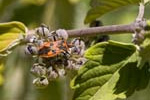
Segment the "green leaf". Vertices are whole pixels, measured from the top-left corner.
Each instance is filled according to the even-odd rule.
[[[144,4],[146,4],[150,2],[150,0],[144,0]]]
[[[148,20],[147,19],[146,24],[145,30],[148,31],[150,30],[150,20]]]
[[[88,12],[84,22],[86,23],[84,24],[92,22],[94,20],[99,17],[100,17],[105,14],[109,12],[122,7],[125,6],[130,5],[137,4],[142,0],[91,0],[91,7],[92,7]]]
[[[0,45],[1,43],[0,50],[0,54],[1,54],[0,56],[3,55],[7,54],[9,52],[6,50],[9,50],[13,48],[14,47],[19,44],[20,40],[19,42],[19,38],[20,36],[25,34],[26,32],[26,28],[24,24],[23,23],[14,21],[15,22],[1,23],[0,24]]]
[[[137,68],[137,52],[135,46],[131,44],[119,43],[120,42],[108,41],[110,42],[99,43],[92,47],[87,50],[85,56],[88,60],[88,61],[79,71],[77,76],[72,80],[71,84],[73,88],[75,88],[74,98],[72,99],[77,100],[114,100],[118,98],[122,99],[127,97],[131,95],[135,90],[139,90],[146,87],[148,83],[149,78],[149,74],[148,69],[149,68],[148,64],[145,64],[145,67],[141,70]]]

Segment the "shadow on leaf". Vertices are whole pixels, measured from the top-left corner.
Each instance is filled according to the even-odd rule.
[[[119,72],[120,76],[119,81],[117,83],[116,87],[114,88],[115,90],[114,94],[116,94],[125,93],[127,97],[132,95],[134,92],[134,91],[138,90],[136,91],[146,88],[149,82],[150,76],[150,72],[148,71],[149,67],[148,63],[146,63],[144,67],[141,69],[140,69],[136,67],[137,63],[129,63],[121,69],[120,70]]]

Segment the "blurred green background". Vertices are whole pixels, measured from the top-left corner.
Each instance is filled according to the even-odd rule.
[[[89,3],[90,0],[0,0],[0,22],[18,21],[22,22],[30,29],[37,27],[42,23],[46,24],[50,27],[51,31],[59,28],[70,29],[76,29],[88,27],[88,25],[84,25],[83,23],[87,12],[90,8]],[[3,85],[0,86],[0,100],[71,100],[71,98],[73,94],[73,90],[70,89],[69,82],[71,78],[68,76],[55,81],[50,83],[50,85],[45,89],[39,89],[35,88],[32,84],[33,77],[30,72],[30,69],[33,63],[33,62],[32,58],[25,55],[24,52],[24,46],[20,46],[15,49],[12,54],[11,54],[6,58],[4,71],[2,72],[4,80]],[[122,24],[127,24],[134,21],[137,15],[138,11],[138,6],[128,6],[107,14],[100,18],[100,20],[105,24],[103,25]],[[145,90],[138,92],[138,91],[128,99],[126,100],[150,100],[150,84]],[[129,34],[126,34],[122,35],[116,35],[110,36],[110,38],[117,41],[126,42],[131,42],[132,38],[133,37]],[[150,18],[149,15],[150,17],[149,9],[150,11],[150,5],[147,5],[146,8],[145,18]],[[0,71],[1,73],[1,68]],[[1,75],[0,78],[1,80]]]

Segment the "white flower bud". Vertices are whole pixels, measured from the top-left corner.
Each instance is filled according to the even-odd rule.
[[[80,45],[79,46],[83,49],[85,49],[85,43],[82,41],[80,41]]]
[[[32,55],[37,55],[38,53],[38,51],[36,47],[32,45],[28,45],[25,49],[25,54]]]
[[[42,26],[36,29],[36,33],[41,37],[48,37],[50,33],[49,29],[47,29],[49,28],[44,25],[42,25]]]
[[[58,69],[58,73],[60,77],[63,77],[66,73],[64,69]]]
[[[37,38],[35,34],[27,34],[25,38],[25,41],[31,43],[35,43],[37,40]]]
[[[37,63],[35,64],[34,64],[30,71],[32,71],[30,72],[36,76],[40,76],[39,77],[47,75],[46,74],[46,70],[47,70],[45,66],[43,65],[41,65]]]
[[[47,69],[47,77],[49,81],[51,81],[57,78],[58,78],[59,75],[58,74],[55,70],[53,70],[51,66]]]
[[[79,44],[79,39],[75,38],[74,38],[71,43],[72,44],[76,46],[80,45]]]
[[[76,58],[78,59],[75,58],[71,60],[68,60],[68,66],[65,68],[72,70],[72,69],[75,70],[79,70],[79,68],[87,61],[84,57],[82,58]]]
[[[54,41],[54,37],[55,31],[53,31],[49,33],[48,36],[48,40],[50,41]]]
[[[68,66],[65,68],[70,70],[73,69],[73,61],[71,60],[69,60],[67,61],[68,65]]]
[[[84,55],[85,49],[81,49],[80,52],[80,56],[83,57]]]
[[[37,42],[37,46],[39,46],[43,45],[44,41],[43,43],[43,40],[38,40]]]
[[[77,39],[73,39],[72,43],[73,47],[71,49],[71,53],[77,55],[83,56],[84,55],[85,47],[85,43],[81,40]]]
[[[86,58],[82,57],[83,58],[78,58],[76,61],[77,66],[78,65],[82,65],[88,60]]]
[[[60,38],[61,39],[62,38],[66,40],[68,39],[68,32],[67,34],[66,30],[62,29],[58,29],[57,31],[56,29],[56,33],[59,39]]]
[[[41,77],[34,79],[33,82],[34,85],[39,88],[44,88],[48,86],[49,82],[47,78],[45,77]]]

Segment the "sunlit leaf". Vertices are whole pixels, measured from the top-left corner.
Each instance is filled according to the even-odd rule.
[[[1,23],[0,24],[0,45],[1,43],[0,50],[0,54],[3,54],[7,52],[6,50],[9,49],[13,48],[13,46],[15,46],[20,42],[16,39],[20,39],[18,38],[22,35],[20,34],[24,35],[26,31],[26,28],[24,24],[20,22],[17,22],[13,21],[15,22]]]
[[[89,10],[87,15],[85,19],[85,23],[89,23],[98,18],[99,17],[100,17],[105,14],[109,12],[124,6],[136,4],[137,4],[142,0],[91,0],[91,7],[93,7]]]
[[[150,0],[144,0],[145,5],[146,4],[150,2]]]
[[[116,42],[111,41],[103,43],[100,43],[94,46],[87,50],[85,56],[88,60],[88,62],[79,70],[78,75],[73,79],[71,84],[73,88],[75,88],[74,100],[114,100],[118,98],[124,99],[125,98],[131,95],[135,90],[139,90],[145,88],[147,85],[149,80],[150,72],[149,74],[148,69],[149,67],[147,63],[146,63],[144,68],[141,70],[137,68],[137,54],[135,46],[131,44],[124,44]]]
[[[148,20],[147,19],[146,24],[145,30],[149,31],[150,29],[150,20]]]

